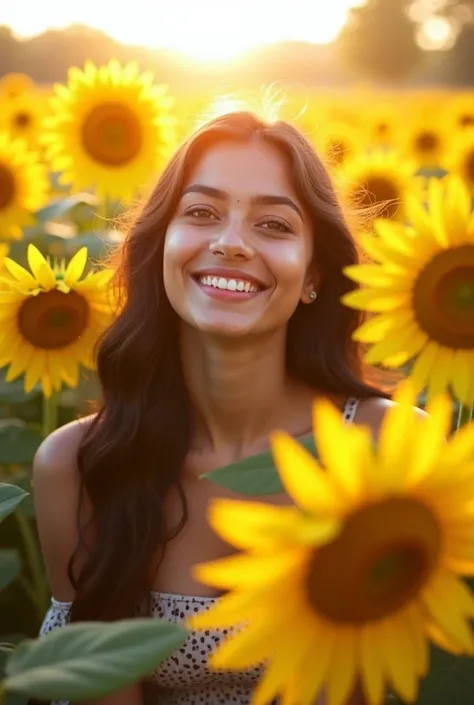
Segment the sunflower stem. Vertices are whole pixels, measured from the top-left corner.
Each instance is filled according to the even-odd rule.
[[[52,391],[50,398],[43,394],[42,433],[45,438],[57,428],[58,423],[58,392]]]
[[[18,510],[14,515],[19,529],[25,552],[26,563],[31,574],[32,582],[31,586],[35,596],[33,599],[38,611],[38,616],[41,621],[47,610],[49,600],[47,584],[42,567],[39,548],[30,522],[25,514]],[[22,587],[27,588],[24,581]]]
[[[459,405],[458,418],[456,428],[458,430],[463,426],[469,423],[473,420],[474,416],[474,401],[472,404],[467,406],[462,404]]]

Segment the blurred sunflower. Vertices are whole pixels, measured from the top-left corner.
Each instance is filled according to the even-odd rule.
[[[474,615],[474,598],[460,576],[474,574],[472,533],[474,490],[474,424],[446,443],[451,421],[451,404],[447,397],[438,397],[429,407],[430,416],[422,421],[413,414],[414,391],[405,386],[383,420],[377,450],[368,428],[344,424],[338,411],[326,399],[314,402],[315,437],[321,464],[285,432],[273,432],[271,442],[274,459],[284,486],[296,507],[277,507],[261,503],[219,499],[211,502],[208,513],[211,526],[226,542],[247,553],[195,566],[194,573],[199,581],[227,592],[208,610],[189,617],[188,624],[193,630],[239,626],[211,656],[210,664],[216,669],[241,668],[265,662],[267,668],[255,691],[252,705],[263,705],[281,694],[283,702],[310,705],[326,687],[328,705],[343,705],[360,678],[368,704],[381,705],[386,688],[393,688],[404,701],[415,701],[420,680],[429,669],[429,640],[454,654],[474,654],[474,636],[468,622]]]
[[[452,143],[444,161],[444,165],[447,170],[460,176],[473,195],[474,193],[474,127],[462,131],[456,135]]]
[[[75,190],[87,189],[94,186],[99,197],[107,197],[128,200],[156,174],[173,145],[175,136],[175,119],[171,112],[173,101],[165,84],[153,85],[153,72],[140,73],[136,61],[122,67],[115,59],[107,64],[97,68],[92,62],[87,62],[83,71],[75,67],[69,70],[67,86],[57,85],[51,103],[52,116],[46,119],[43,140],[46,150],[46,158],[50,161],[53,171],[62,172],[59,181],[64,184],[72,184]]]
[[[363,207],[380,206],[380,216],[401,221],[405,219],[406,213],[404,205],[407,197],[414,189],[421,192],[421,185],[416,177],[416,165],[413,160],[405,157],[392,150],[384,150],[380,149],[365,153],[359,153],[345,161],[338,173],[338,179],[343,196],[351,202]]]
[[[44,205],[48,199],[49,185],[48,174],[45,165],[40,162],[35,154],[28,151],[26,143],[22,140],[14,140],[6,133],[0,133],[0,238],[16,239],[21,238],[23,227],[30,225],[34,222],[32,213]]]
[[[339,167],[349,159],[358,153],[361,147],[360,137],[356,129],[345,123],[339,123],[332,121],[327,121],[325,128],[322,132],[321,136],[317,135],[317,146],[332,166]]]
[[[350,266],[345,271],[348,277],[365,285],[363,289],[347,293],[342,300],[348,306],[377,314],[355,331],[353,338],[372,345],[366,354],[366,361],[372,364],[382,364],[387,367],[397,367],[416,357],[411,374],[418,390],[428,384],[428,397],[444,392],[449,385],[460,402],[467,405],[474,401],[474,215],[471,211],[470,193],[459,178],[449,176],[441,181],[432,178],[428,187],[428,212],[414,196],[407,201],[407,208],[412,227],[385,221],[375,222],[375,228],[379,237],[367,236],[360,238],[360,245],[376,263]]]
[[[447,105],[447,112],[446,119],[453,131],[460,130],[469,129],[474,127],[474,92],[460,92],[453,95]]]
[[[394,145],[398,136],[399,115],[395,107],[395,103],[390,101],[376,103],[367,110],[366,120],[364,122],[364,130],[366,134],[365,141],[378,147]]]
[[[35,93],[23,94],[9,100],[2,101],[0,115],[0,130],[5,130],[14,138],[20,138],[24,139],[30,149],[37,150],[39,146],[39,139],[42,128],[42,122],[47,113],[47,102],[45,98],[39,94]]]
[[[0,80],[0,98],[9,99],[14,99],[21,95],[26,94],[35,89],[35,83],[28,75],[21,73],[15,73],[11,72],[4,75]]]
[[[3,277],[0,293],[0,367],[9,365],[6,378],[9,382],[25,372],[25,390],[30,392],[39,381],[46,397],[51,396],[53,389],[59,390],[63,382],[72,387],[77,385],[80,364],[92,370],[94,366],[93,352],[96,340],[112,319],[108,285],[111,275],[111,271],[90,272],[81,280],[87,261],[87,250],[84,246],[72,258],[67,266],[64,261],[51,263],[44,258],[37,248],[30,244],[28,248],[28,262],[31,272],[24,268],[8,257],[3,261],[11,277]]]
[[[406,131],[401,135],[400,142],[400,150],[416,161],[418,168],[435,168],[441,166],[447,147],[447,133],[445,128],[442,123],[438,120],[423,118],[423,120],[418,112],[410,120]]]

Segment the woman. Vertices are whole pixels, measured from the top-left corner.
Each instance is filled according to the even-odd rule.
[[[177,621],[194,611],[206,609],[219,595],[193,580],[190,569],[194,564],[229,555],[233,549],[213,534],[204,516],[210,498],[233,494],[199,477],[205,472],[267,449],[269,431],[279,427],[298,437],[311,433],[311,406],[316,393],[336,403],[347,421],[370,425],[375,437],[389,401],[383,392],[363,380],[359,345],[350,339],[360,315],[340,304],[340,297],[355,286],[341,273],[344,266],[357,262],[357,250],[326,170],[303,136],[287,123],[266,124],[250,113],[228,114],[205,125],[177,151],[132,227],[121,250],[118,274],[126,296],[123,311],[102,340],[98,354],[98,370],[104,398],[99,414],[61,427],[46,440],[37,453],[34,469],[35,497],[40,540],[54,598],[40,633],[44,634],[69,620],[111,620],[134,616],[140,604],[147,613]],[[207,666],[208,653],[224,635],[220,632],[192,634],[184,646],[145,681],[100,701],[109,705],[248,703],[262,667],[234,673],[210,672]],[[267,497],[268,502],[289,503],[286,495]],[[355,693],[352,702],[362,702]]]

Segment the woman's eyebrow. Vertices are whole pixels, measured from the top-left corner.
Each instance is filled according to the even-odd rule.
[[[252,202],[257,205],[286,205],[292,208],[300,217],[303,221],[303,215],[300,209],[294,201],[290,198],[285,196],[269,195],[258,195],[252,198]],[[182,194],[182,198],[186,193],[199,193],[221,200],[228,200],[229,194],[223,190],[201,184],[192,184],[185,189]]]

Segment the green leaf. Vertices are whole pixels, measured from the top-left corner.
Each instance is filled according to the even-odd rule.
[[[67,214],[71,209],[79,204],[86,204],[90,206],[96,206],[98,201],[94,195],[85,192],[70,195],[64,198],[60,198],[50,202],[47,206],[35,212],[35,216],[39,222],[43,222],[60,218]]]
[[[6,419],[0,422],[0,464],[8,465],[12,464],[25,465],[31,463],[36,451],[43,439],[40,431],[28,426],[19,419]]]
[[[110,623],[96,622],[74,623],[55,631],[40,639],[23,641],[6,661],[6,678],[3,685],[6,690],[22,693],[39,699],[77,701],[103,697],[108,694],[120,690],[152,672],[159,664],[181,646],[188,632],[180,626],[160,619],[143,618],[124,620]]]
[[[5,483],[0,483],[0,522],[13,512],[20,503],[27,495],[27,493],[17,486]]]
[[[5,368],[0,371],[0,405],[15,405],[24,403],[32,397],[35,393],[35,391],[28,394],[24,391],[23,377],[8,383],[5,379],[6,372],[6,368]]]
[[[249,496],[257,496],[283,493],[284,489],[274,464],[273,458],[270,452],[266,451],[212,471],[201,476],[236,493]],[[306,448],[316,458],[317,454],[313,437],[309,438],[297,439],[300,445]]]
[[[20,556],[16,549],[0,549],[0,591],[2,590],[14,581],[20,572],[22,567]]]

